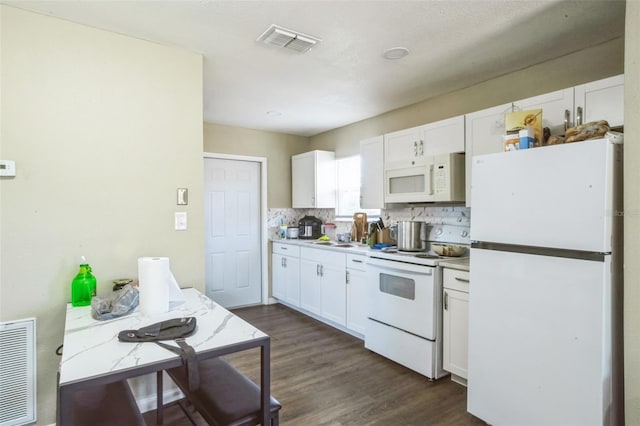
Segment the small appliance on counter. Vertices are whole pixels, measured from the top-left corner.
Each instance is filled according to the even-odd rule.
[[[322,221],[316,217],[310,216],[305,216],[299,220],[299,226],[298,239],[317,239],[322,235],[321,230]]]
[[[286,231],[286,238],[289,239],[298,239],[299,233],[299,228],[297,227],[288,227]]]

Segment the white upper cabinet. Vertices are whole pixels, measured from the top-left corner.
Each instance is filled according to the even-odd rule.
[[[566,129],[591,121],[607,120],[611,126],[623,126],[624,108],[624,76],[620,75],[585,84],[525,99],[475,112],[465,116],[466,131],[465,135],[466,151],[466,205],[472,207],[471,197],[472,175],[471,165],[473,156],[499,152],[504,151],[504,142],[503,138],[505,131],[504,120],[505,114],[513,109],[525,110],[542,108],[542,126],[550,129],[552,135],[563,135]]]
[[[293,156],[292,157],[292,208],[334,208],[336,201],[336,169],[335,156],[333,152],[325,151],[313,151]]]
[[[384,139],[382,135],[360,141],[361,170],[360,199],[360,207],[367,209],[384,209]]]
[[[384,169],[391,169],[411,167],[423,164],[425,158],[423,154],[424,148],[424,143],[421,139],[421,127],[415,127],[390,133],[384,135]]]
[[[465,128],[464,115],[390,133],[384,135],[384,160],[385,170],[391,170],[424,165],[428,164],[429,157],[442,154],[464,152],[465,148],[464,132]]]
[[[439,121],[422,126],[423,132],[423,137],[425,146],[424,150],[427,156],[433,156],[452,153],[461,153],[465,152],[465,120],[463,115]]]
[[[566,128],[572,127],[572,114],[574,102],[574,88],[569,88],[529,98],[513,102],[514,108],[521,110],[542,109],[542,127],[548,127],[553,135],[560,135],[564,134]]]
[[[624,122],[624,75],[616,76],[592,82],[575,87],[575,108],[574,117],[576,117],[575,126],[589,122],[603,120],[607,120],[611,127],[623,126]]]
[[[466,132],[465,136],[466,142],[465,168],[466,202],[467,207],[471,205],[471,172],[472,156],[498,152],[503,151],[503,136],[505,132],[504,122],[505,112],[510,110],[512,104],[504,104],[498,106],[479,111],[466,115],[465,119],[466,123]]]

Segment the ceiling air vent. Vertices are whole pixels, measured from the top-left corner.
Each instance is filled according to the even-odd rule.
[[[309,50],[322,40],[320,39],[309,35],[300,33],[277,25],[271,25],[263,34],[259,36],[257,40],[269,45],[288,49],[303,53]]]

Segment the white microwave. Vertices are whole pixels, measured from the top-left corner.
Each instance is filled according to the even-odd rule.
[[[384,176],[385,182],[385,203],[439,202],[465,202],[465,164],[464,153],[451,153],[426,158],[426,164],[413,167],[385,170]]]

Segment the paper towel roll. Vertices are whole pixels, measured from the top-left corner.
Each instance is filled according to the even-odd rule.
[[[139,299],[140,309],[143,315],[148,317],[168,312],[169,308],[169,276],[173,277],[170,270],[169,258],[165,257],[143,257],[138,259]]]

